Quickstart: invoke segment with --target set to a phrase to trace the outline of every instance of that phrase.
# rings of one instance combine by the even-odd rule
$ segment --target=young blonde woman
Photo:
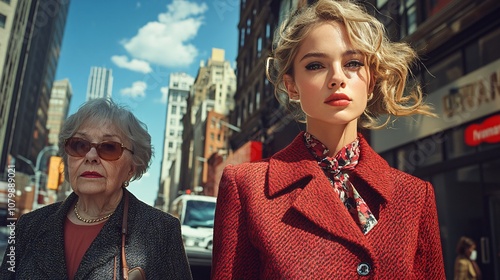
[[[358,131],[362,127],[368,128],[385,125],[376,123],[377,116],[385,115],[432,114],[427,106],[423,104],[420,88],[415,87],[413,92],[404,94],[410,64],[417,56],[407,44],[390,42],[384,33],[383,25],[359,6],[349,1],[320,0],[296,13],[280,28],[273,56],[274,82],[278,99],[298,108],[306,124],[306,131],[300,133],[287,148],[262,161],[226,167],[221,180],[215,218],[212,279],[445,279],[437,214],[432,184],[392,168],[370,146]]]

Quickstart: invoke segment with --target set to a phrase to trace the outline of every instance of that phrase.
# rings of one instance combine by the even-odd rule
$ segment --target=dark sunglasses
[[[122,155],[124,150],[128,150],[133,154],[135,153],[133,151],[125,147],[122,143],[111,141],[105,141],[98,143],[92,143],[84,139],[76,137],[72,137],[65,140],[65,150],[68,155],[75,157],[84,157],[91,149],[93,147],[96,149],[97,153],[101,159],[109,161],[114,161],[119,159]]]

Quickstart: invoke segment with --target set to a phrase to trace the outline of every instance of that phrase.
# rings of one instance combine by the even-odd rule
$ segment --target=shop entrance
[[[494,277],[490,279],[500,279],[500,195],[498,196],[491,197],[490,202],[490,206],[491,228],[492,243],[488,249],[488,244],[486,244],[485,240],[481,240],[481,257],[483,258],[483,262],[490,260],[490,262],[492,265],[492,269],[494,273]],[[493,248],[490,254],[488,254],[489,248]]]

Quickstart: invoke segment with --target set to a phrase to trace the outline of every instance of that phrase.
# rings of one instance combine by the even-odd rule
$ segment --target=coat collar
[[[295,183],[303,180],[306,178],[316,179],[325,177],[324,173],[308,150],[304,143],[303,136],[303,132],[300,132],[290,144],[290,145],[283,149],[270,158],[269,169],[269,181],[274,183],[269,185],[269,196],[274,196],[283,191]],[[391,169],[387,162],[371,148],[363,136],[358,134],[360,141],[360,158],[358,163],[351,176],[358,177],[370,186],[386,201],[390,201],[393,188],[393,182],[388,171]]]
[[[268,194],[271,198],[283,195],[290,189],[302,188],[292,203],[292,207],[321,228],[329,233],[365,248],[367,252],[371,252],[370,247],[365,237],[338,197],[323,171],[305,146],[303,138],[303,131],[292,142],[291,144],[270,158],[268,174],[269,181]],[[370,186],[386,201],[390,200],[392,188],[392,182],[389,178],[389,166],[382,158],[371,149],[365,139],[360,134],[360,157],[359,162],[354,171],[352,177],[356,176]]]
[[[78,198],[76,194],[72,193],[60,204],[56,211],[47,217],[45,221],[40,227],[39,231],[34,241],[33,252],[35,262],[40,270],[46,272],[47,279],[58,279],[67,278],[64,248],[64,224],[66,220],[66,215],[71,209]],[[74,279],[85,279],[88,274],[98,267],[113,260],[114,256],[118,255],[121,238],[121,227],[123,208],[123,197],[122,200],[115,210],[115,212],[106,223],[99,234],[90,246],[83,258]],[[55,271],[45,269],[48,267],[53,267],[55,263],[59,263],[62,269]],[[131,207],[133,195],[129,194]],[[132,213],[129,210],[129,220]],[[128,192],[125,188],[123,192]],[[117,244],[113,247],[111,244]]]

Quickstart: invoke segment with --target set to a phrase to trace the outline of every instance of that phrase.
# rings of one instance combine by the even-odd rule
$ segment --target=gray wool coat
[[[3,262],[0,268],[0,279],[4,280],[9,279],[68,279],[64,251],[64,223],[66,219],[66,215],[78,197],[74,192],[65,201],[52,204],[21,216],[16,223],[15,232],[15,261],[8,263],[12,258],[8,255],[9,247],[6,251]],[[129,268],[140,267],[145,271],[147,280],[162,279],[192,279],[191,274],[181,236],[179,220],[168,214],[143,203],[129,192],[128,231],[126,242],[126,255]],[[114,259],[117,255],[118,264],[117,279],[122,279],[120,254],[122,217],[124,200],[122,199],[115,212],[106,223],[83,257],[74,279],[113,279],[114,265]]]

